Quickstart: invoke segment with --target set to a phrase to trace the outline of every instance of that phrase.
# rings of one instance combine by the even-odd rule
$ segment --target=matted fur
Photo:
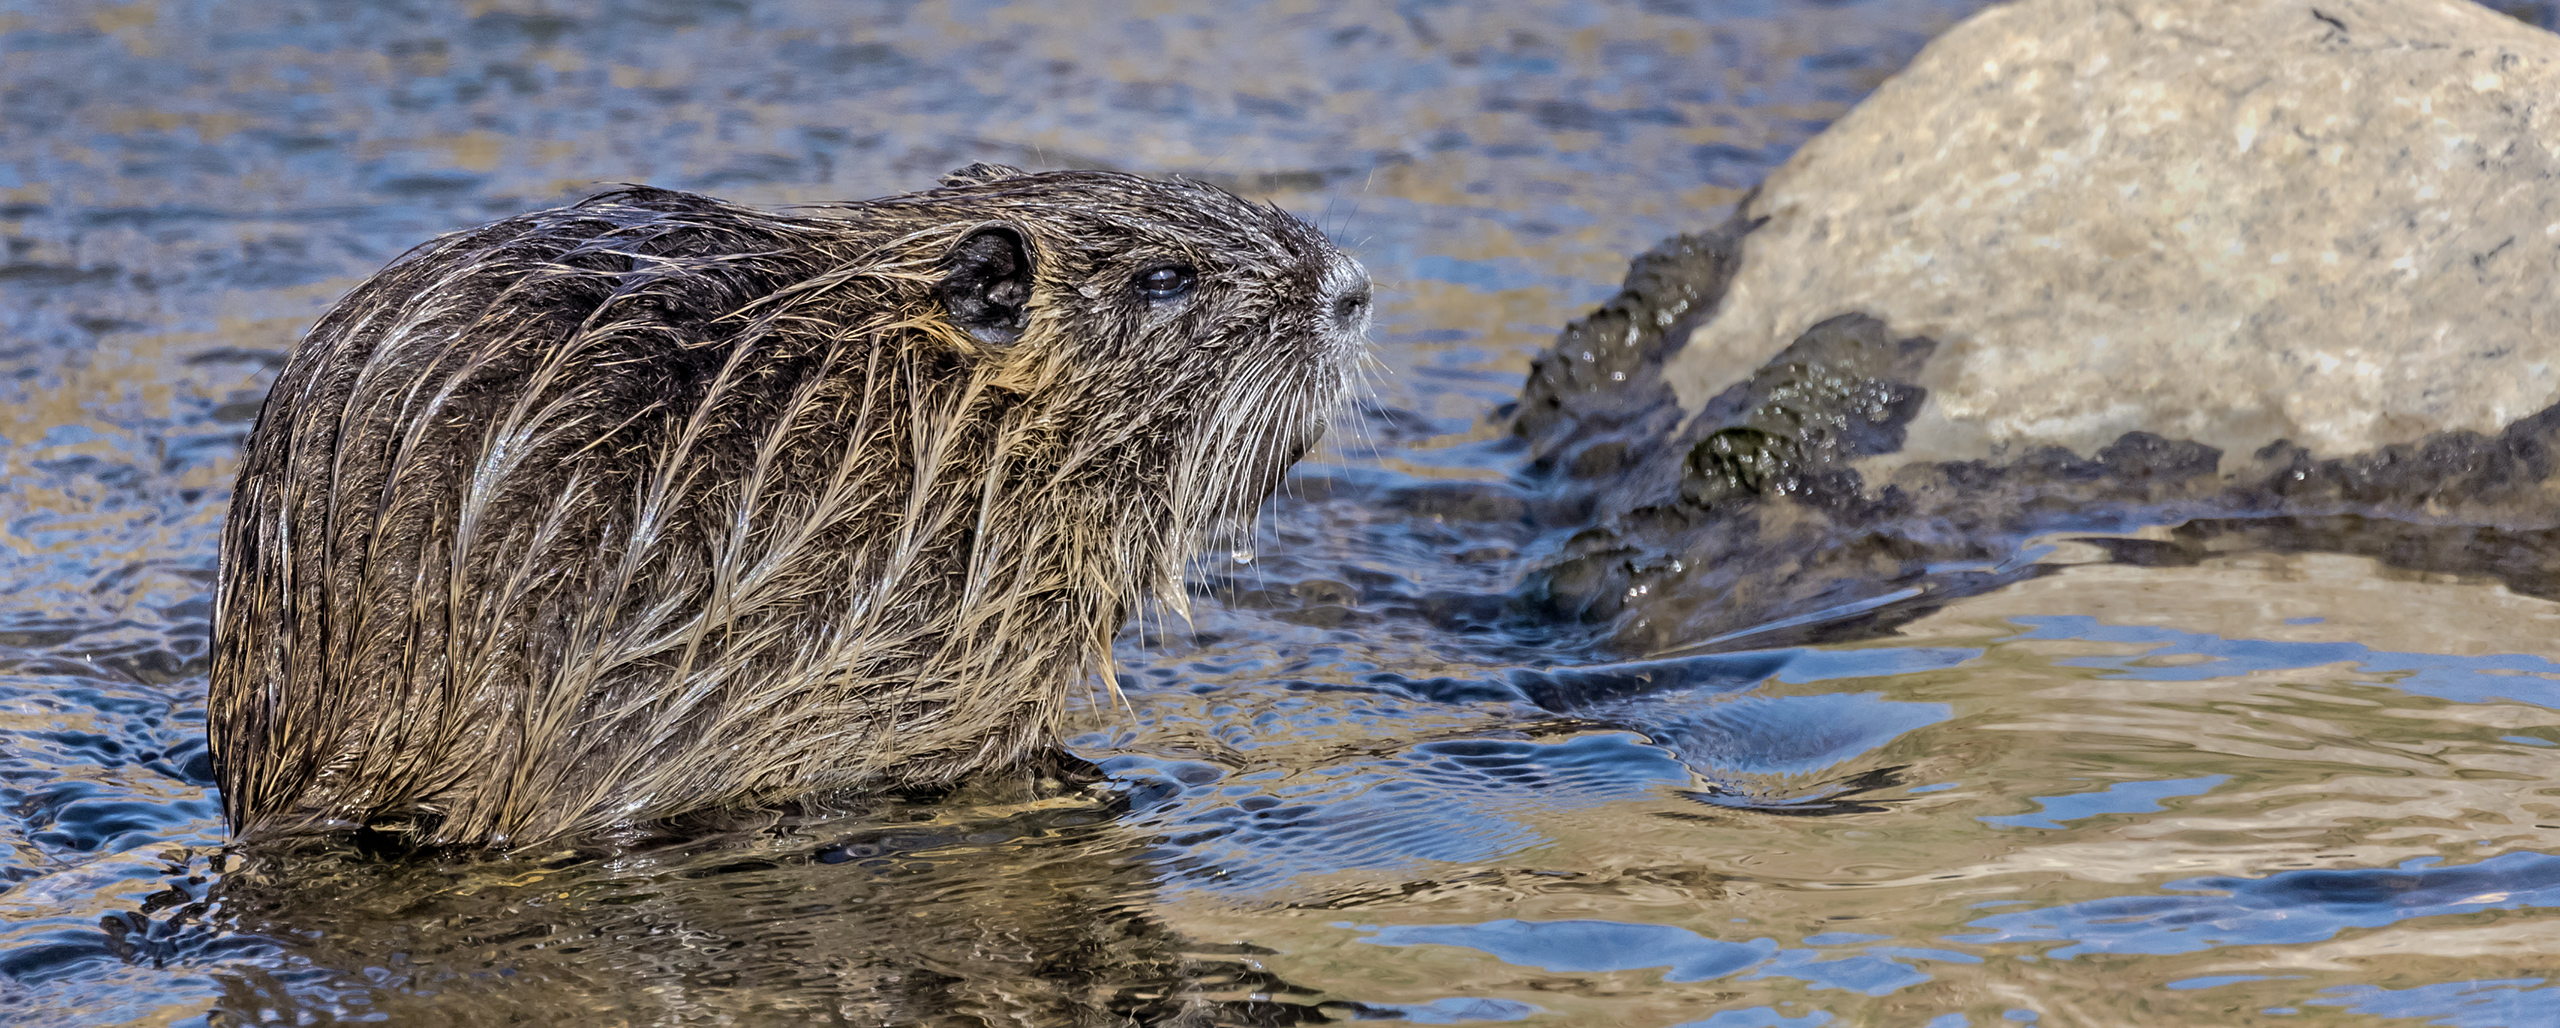
[[[1108,672],[1110,640],[1134,604],[1150,596],[1178,606],[1184,561],[1243,532],[1288,465],[1321,433],[1363,343],[1368,285],[1356,266],[1297,218],[1196,183],[973,166],[929,192],[771,213],[668,190],[627,189],[438,239],[399,259],[342,299],[296,347],[251,432],[223,540],[208,728],[227,815],[242,837],[373,826],[428,844],[519,844],[820,790],[923,785],[1022,760],[1051,741],[1066,698]],[[991,225],[1010,226],[1032,256],[1030,316],[1017,341],[991,344],[955,326],[935,292],[960,241]],[[1197,285],[1176,301],[1147,299],[1132,279],[1170,262],[1197,268]]]

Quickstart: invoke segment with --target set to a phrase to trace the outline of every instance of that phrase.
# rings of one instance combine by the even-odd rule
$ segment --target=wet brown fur
[[[1029,759],[1052,741],[1066,699],[1108,673],[1110,639],[1136,602],[1179,603],[1184,561],[1239,534],[1340,397],[1366,323],[1366,278],[1302,221],[1196,183],[972,166],[932,191],[772,214],[680,192],[633,188],[438,239],[399,259],[339,302],[296,347],[251,432],[223,541],[208,729],[227,815],[245,838],[370,827],[426,844],[520,845],[817,791],[925,786]],[[973,252],[1011,245],[1030,263],[1026,316],[1010,326],[965,306]],[[1196,268],[1196,285],[1171,302],[1139,291],[1136,278],[1166,265]]]

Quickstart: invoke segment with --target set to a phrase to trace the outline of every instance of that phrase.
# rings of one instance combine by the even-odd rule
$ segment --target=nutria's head
[[[1364,269],[1299,218],[1200,183],[1091,172],[1029,173],[982,163],[944,177],[944,188],[864,205],[873,209],[910,208],[939,223],[916,239],[949,239],[945,269],[935,288],[947,317],[982,347],[981,358],[1017,369],[1020,381],[1044,380],[1073,394],[1067,415],[1089,443],[1112,445],[1128,472],[1170,474],[1165,481],[1131,482],[1168,500],[1175,562],[1199,548],[1245,541],[1259,503],[1323,432],[1362,354],[1371,312],[1371,283]]]
[[[1247,531],[1258,504],[1323,429],[1364,346],[1370,286],[1360,267],[1299,220],[1201,184],[1092,172],[1029,173],[978,164],[923,192],[777,214],[667,190],[631,189],[445,237],[395,262],[342,299],[295,349],[251,432],[225,532],[208,723],[226,807],[238,832],[290,834],[362,824],[432,843],[522,843],[818,790],[926,784],[1029,759],[1052,742],[1066,698],[1108,666],[1111,638],[1133,605],[1150,594],[1179,603],[1183,562]]]

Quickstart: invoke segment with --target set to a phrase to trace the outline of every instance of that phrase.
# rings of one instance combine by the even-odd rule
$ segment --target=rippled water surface
[[[1650,0],[1644,3],[1064,5],[652,0],[625,2],[0,2],[0,880],[0,1020],[37,1024],[1283,1024],[1349,1019],[1566,1025],[2560,1024],[2560,606],[2494,563],[2424,559],[2425,545],[2320,553],[2280,531],[2206,526],[2047,540],[2004,571],[2013,583],[1900,621],[1790,647],[1597,666],[1569,632],[1522,629],[1504,595],[1555,536],[1495,409],[1515,396],[1528,358],[1658,237],[1718,222],[1743,190],[1975,4],[1961,0]],[[967,790],[933,806],[889,801],[595,859],[385,860],[349,852],[277,862],[227,856],[201,739],[208,584],[236,446],[285,347],[331,298],[430,235],[636,180],[776,203],[891,193],[973,160],[1195,174],[1300,211],[1360,254],[1382,282],[1378,351],[1392,371],[1273,504],[1252,559],[1206,562],[1190,622],[1152,615],[1121,639],[1126,701],[1079,710],[1072,746],[1119,783],[1112,803]]]

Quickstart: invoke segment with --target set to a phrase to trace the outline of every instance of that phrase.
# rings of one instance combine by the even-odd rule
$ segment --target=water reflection
[[[2560,858],[2531,853],[2507,853],[2465,866],[2431,867],[2439,858],[2415,858],[2395,870],[2302,870],[2258,878],[2211,877],[2167,883],[2168,890],[2212,893],[2198,896],[2113,897],[2053,909],[2001,914],[1971,922],[1988,932],[1951,938],[1959,942],[2069,941],[2043,955],[2057,959],[2100,953],[2181,954],[2222,946],[2323,942],[2351,929],[2379,927],[2407,919],[2560,905]]]
[[[2370,986],[2338,988],[2303,1003],[2311,1007],[2343,1007],[2355,1013],[2392,1018],[2424,1019],[2425,1023],[2452,1028],[2541,1028],[2560,1024],[2560,989],[2540,988],[2548,979],[2536,977],[2436,984],[2396,990]],[[2274,1008],[2269,1013],[2292,1013],[2291,1008]]]
[[[1251,936],[1284,953],[1266,966],[1302,981],[1383,945],[1391,968],[1356,981],[1411,980],[1473,996],[1536,1004],[1557,1022],[1697,1022],[1678,970],[1693,955],[1728,1009],[1866,1023],[1998,1023],[2011,1012],[2104,1020],[2137,1000],[2166,1023],[2216,1023],[2241,989],[2256,1006],[2309,1008],[2345,985],[2408,978],[2449,982],[2532,971],[2552,939],[2541,870],[2560,835],[2560,779],[2538,745],[2557,720],[2527,676],[2444,677],[2540,668],[2540,656],[2453,657],[2388,650],[2413,610],[2451,601],[2480,625],[2538,623],[2553,607],[2470,579],[2407,580],[2353,558],[2236,554],[2175,570],[2075,563],[1907,624],[1893,643],[1797,650],[1757,683],[1694,694],[1646,694],[1661,737],[1614,736],[1682,760],[1646,793],[1577,807],[1569,797],[1506,814],[1516,849],[1440,870],[1415,861],[1401,890],[1333,886],[1315,874],[1280,890],[1299,899],[1279,909],[1171,908],[1175,921]],[[1697,719],[1756,703],[1782,712],[1797,702],[1804,713],[1769,744],[1733,746],[1770,770],[1789,770],[1788,744],[1820,750],[1827,729],[1852,742],[1816,776],[1885,767],[1891,775],[1821,818],[1773,817],[1770,809],[1709,807],[1672,776],[1712,781],[1712,751],[1680,746],[1673,710]],[[1229,690],[1228,738],[1281,722]],[[1274,774],[1259,788],[1275,795],[1307,775]],[[1477,825],[1487,818],[1464,808],[1430,814]],[[1548,787],[1605,796],[1594,780]],[[2304,635],[2377,640],[2355,649]],[[1715,869],[1713,879],[1675,879],[1682,869]],[[2138,595],[2154,589],[2184,597],[2172,605]],[[1265,860],[1283,847],[1243,846]]]
[[[1089,805],[989,816],[938,808],[876,812],[881,825],[848,837],[805,834],[718,837],[609,859],[445,864],[321,857],[235,869],[221,879],[219,941],[264,940],[262,959],[225,961],[217,1009],[247,1023],[276,1008],[408,1023],[673,1023],[711,1014],[755,1023],[974,1024],[1285,1024],[1322,1020],[1317,996],[1254,969],[1245,949],[1177,938],[1144,911],[1153,876],[1103,810]]]
[[[2204,794],[2230,780],[2226,775],[2212,775],[2199,778],[2117,783],[2089,793],[2033,797],[2043,810],[2033,815],[1985,816],[1977,819],[1985,823],[2013,827],[2061,830],[2067,823],[2110,814],[2137,814],[2160,812],[2162,800]]]
[[[1468,925],[1390,926],[1376,929],[1364,942],[1392,946],[1444,945],[1481,951],[1509,963],[1555,972],[1663,969],[1662,981],[1691,982],[1723,977],[1764,962],[1777,948],[1767,937],[1739,943],[1708,939],[1686,930],[1656,925],[1633,925],[1599,921],[1527,922],[1509,919]]]

